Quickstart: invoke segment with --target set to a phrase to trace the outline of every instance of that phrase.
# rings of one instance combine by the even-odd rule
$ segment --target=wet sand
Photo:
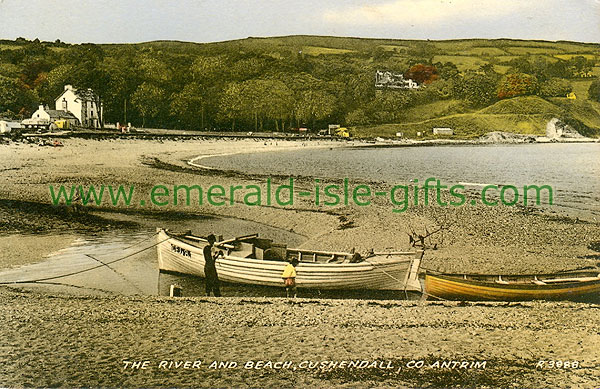
[[[0,371],[0,384],[10,386],[390,386],[593,387],[600,382],[597,353],[600,337],[595,327],[598,306],[569,303],[482,304],[301,300],[293,304],[274,298],[175,299],[148,297],[91,297],[57,296],[1,288],[2,314],[8,324],[0,329],[3,354]],[[44,147],[22,143],[0,144],[0,244],[12,247],[0,253],[0,266],[6,268],[41,260],[46,254],[69,243],[70,233],[85,234],[117,228],[152,228],[169,224],[173,228],[193,228],[193,221],[213,217],[229,217],[304,236],[306,248],[365,251],[408,248],[408,230],[447,222],[449,230],[437,250],[427,250],[423,267],[442,271],[528,273],[547,272],[596,266],[600,259],[594,248],[600,234],[599,223],[508,207],[474,207],[443,210],[433,207],[413,208],[402,214],[391,213],[389,204],[355,207],[317,208],[307,201],[299,201],[291,208],[244,206],[237,197],[233,206],[140,206],[138,198],[131,207],[101,206],[80,211],[51,206],[47,185],[133,184],[137,193],[146,193],[156,184],[238,185],[263,184],[266,178],[194,168],[186,162],[199,155],[274,151],[299,147],[340,147],[343,143],[239,140],[62,140],[64,147]],[[397,366],[414,359],[489,360],[487,370],[462,372],[433,369],[403,370],[395,375],[379,369],[363,370],[302,371],[230,370],[123,371],[123,360],[197,359],[208,360],[335,360],[351,359],[390,360]],[[538,360],[579,360],[582,369],[535,369]],[[28,234],[14,246],[15,234]],[[309,179],[298,178],[298,186],[309,185]],[[31,247],[31,255],[17,255]]]

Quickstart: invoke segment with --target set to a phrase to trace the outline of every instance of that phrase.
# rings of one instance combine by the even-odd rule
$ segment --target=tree
[[[73,84],[74,82],[73,76],[75,69],[74,65],[68,64],[64,64],[56,67],[49,72],[48,72],[44,83],[37,88],[37,92],[42,102],[43,101],[53,101],[64,89],[64,85]]]
[[[475,107],[482,107],[487,106],[495,102],[497,98],[496,89],[498,79],[494,75],[474,73],[468,73],[454,84],[454,95],[458,96],[466,101],[471,105]]]
[[[600,79],[596,79],[596,80],[592,82],[588,90],[588,95],[589,99],[594,100],[592,101],[600,102]]]
[[[250,57],[248,58],[243,58],[237,61],[229,66],[230,70],[231,78],[240,81],[252,79],[258,77],[265,74],[265,70],[268,65],[268,61],[264,58],[258,57]]]
[[[375,98],[374,75],[374,70],[366,69],[357,74],[351,75],[345,84],[343,98],[344,96],[346,107],[350,108],[357,107],[364,107]]]
[[[296,101],[295,110],[297,120],[307,122],[305,123],[311,122],[314,130],[316,120],[322,120],[331,114],[334,110],[336,101],[335,97],[325,92],[317,90],[307,90],[302,93],[299,100]]]
[[[285,130],[284,120],[289,117],[292,110],[294,101],[293,97],[293,93],[283,82],[275,80],[268,80],[268,84],[264,85],[268,88],[268,104],[264,113],[268,117],[274,121],[276,131],[280,130],[278,119],[281,121],[281,130]]]
[[[568,78],[573,77],[573,72],[569,65],[567,61],[563,60],[559,60],[553,63],[549,63],[547,67],[547,72],[549,77]]]
[[[351,126],[364,125],[369,123],[369,119],[366,113],[363,109],[359,108],[355,110],[350,112],[346,115],[345,120],[346,124]]]
[[[550,78],[540,84],[539,91],[538,95],[545,97],[564,97],[573,90],[571,84],[568,80],[558,78]]]
[[[136,58],[137,66],[141,74],[144,74],[144,79],[158,85],[164,86],[171,78],[171,71],[164,62],[156,57],[152,51],[141,55]]]
[[[592,69],[594,65],[594,61],[591,61],[586,58],[582,56],[578,56],[571,58],[568,62],[573,71],[573,74],[578,77],[590,77]]]
[[[499,99],[510,98],[523,95],[530,95],[535,93],[538,87],[537,77],[522,73],[507,74],[500,82],[497,89],[497,95]]]
[[[10,116],[14,116],[18,115],[22,117],[30,113],[33,106],[34,108],[37,98],[34,92],[26,88],[23,88],[17,80],[0,76],[0,115]]]
[[[228,74],[227,59],[224,55],[219,55],[210,57],[202,56],[196,58],[190,67],[190,72],[191,72],[193,81],[197,83],[206,85],[225,78]]]
[[[387,91],[382,91],[376,94],[376,97],[368,107],[372,117],[379,123],[394,122],[400,118],[405,108],[411,105],[414,99],[414,95],[411,91],[393,90],[385,90]]]
[[[417,64],[411,67],[404,75],[405,78],[413,79],[420,84],[428,84],[436,80],[439,76],[437,70],[434,66],[430,65]]]
[[[144,76],[136,66],[135,52],[129,47],[125,46],[112,57],[105,59],[102,64],[103,70],[110,75],[103,98],[105,116],[108,121],[126,123],[142,118],[136,116],[135,110],[131,110],[131,98],[138,87],[142,82]]]
[[[132,104],[140,113],[143,119],[142,127],[146,125],[146,120],[148,119],[155,124],[154,118],[155,120],[162,112],[166,104],[166,98],[165,91],[161,88],[149,82],[145,82],[138,87],[132,97]]]
[[[185,86],[181,92],[173,94],[171,98],[170,112],[181,126],[189,128],[196,126],[200,123],[200,128],[204,128],[204,109],[203,88],[197,83],[190,83]]]
[[[443,63],[439,62],[434,64],[435,67],[438,71],[439,76],[443,79],[447,79],[446,80],[455,78],[459,73],[459,71],[457,67],[454,63],[450,62],[447,62]]]
[[[242,117],[243,105],[241,94],[242,88],[240,84],[241,83],[233,82],[227,85],[220,100],[218,118],[224,120],[231,120],[232,124],[232,130],[235,130],[235,124],[236,118]]]
[[[51,65],[46,61],[38,57],[32,56],[34,57],[28,57],[23,65],[19,78],[21,84],[24,88],[33,90],[45,82],[47,74],[47,72],[51,69]]]
[[[524,56],[520,56],[511,60],[509,63],[511,66],[510,72],[515,73],[519,73],[532,74],[534,73],[534,69],[533,65],[529,62],[528,58]]]

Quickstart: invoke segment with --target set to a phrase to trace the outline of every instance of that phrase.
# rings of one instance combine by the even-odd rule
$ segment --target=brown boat
[[[425,273],[425,292],[428,297],[449,300],[460,300],[477,301],[481,300],[504,301],[549,300],[578,300],[598,297],[600,292],[600,270],[593,271],[582,271],[547,274],[523,275],[488,275],[466,274],[438,274],[429,272]]]

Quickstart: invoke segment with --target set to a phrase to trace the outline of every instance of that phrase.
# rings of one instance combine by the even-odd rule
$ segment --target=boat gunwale
[[[404,263],[412,263],[414,256],[420,252],[418,251],[407,253],[378,253],[374,256],[369,257],[360,262],[333,262],[329,263],[325,262],[300,261],[298,266],[311,268],[322,267],[326,267],[326,271],[340,271],[335,268],[340,268],[344,271],[368,271],[383,267]],[[225,254],[222,259],[230,261],[244,262],[250,264],[259,264],[278,265],[291,263],[286,259],[274,260],[269,260],[236,256],[235,251],[230,254]],[[190,247],[183,247],[196,253],[196,249],[202,249],[202,246],[186,241],[184,236],[169,233],[169,232],[163,229],[161,230],[169,237],[163,241],[170,244],[172,240]],[[354,254],[335,252],[321,251],[306,249],[290,249],[286,248],[287,251],[294,252],[298,251],[315,253],[320,254],[327,254],[340,256],[345,255],[350,256]],[[402,258],[391,258],[395,256],[402,256]],[[379,259],[375,261],[369,261],[369,259]]]
[[[480,287],[490,288],[499,290],[503,289],[518,290],[537,291],[563,289],[567,289],[580,286],[585,286],[599,284],[600,286],[600,277],[598,272],[594,272],[597,276],[596,279],[591,280],[554,282],[543,284],[539,284],[533,283],[531,278],[526,279],[524,275],[523,281],[527,280],[531,283],[519,282],[497,283],[492,280],[475,280],[462,278],[462,275],[438,274],[425,274],[425,284],[427,288],[427,279],[428,277],[440,279],[444,281],[457,283],[468,286],[470,285]],[[555,275],[558,273],[554,273],[551,275]],[[508,274],[504,276],[510,277]],[[535,275],[539,277],[541,275]]]

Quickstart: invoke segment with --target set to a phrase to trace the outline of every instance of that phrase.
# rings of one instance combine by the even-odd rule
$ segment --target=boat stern
[[[405,292],[415,292],[421,294],[423,293],[423,288],[420,280],[419,279],[419,273],[422,259],[424,255],[424,250],[417,250],[415,253],[405,280]]]

